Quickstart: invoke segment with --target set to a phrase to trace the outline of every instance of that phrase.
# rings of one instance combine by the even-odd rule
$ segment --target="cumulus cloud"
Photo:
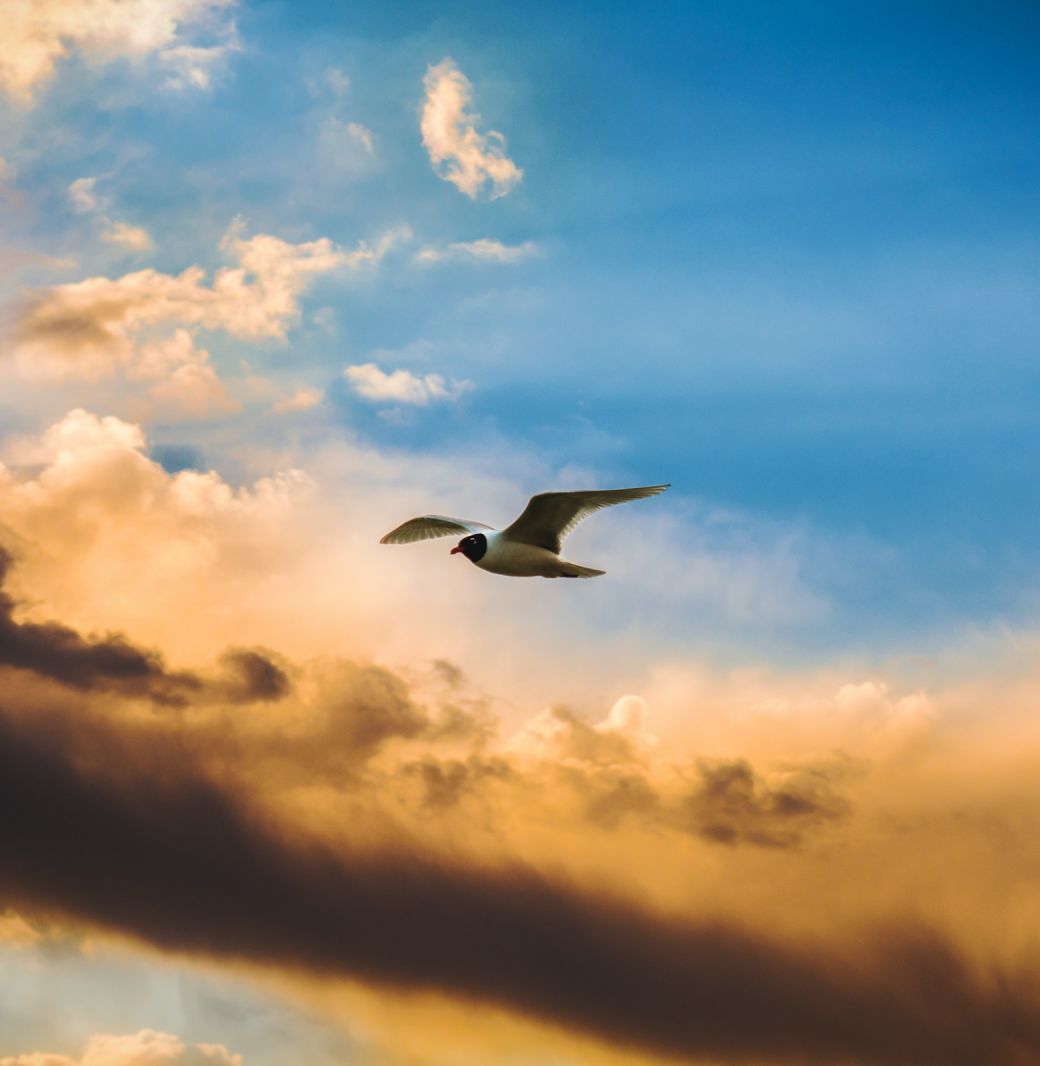
[[[0,1058],[0,1066],[242,1066],[242,1057],[217,1044],[188,1044],[173,1035],[148,1029],[143,1029],[135,1033],[122,1035],[97,1034],[90,1037],[80,1058],[37,1052],[11,1057]]]
[[[414,258],[419,262],[438,262],[454,259],[474,259],[492,262],[506,263],[515,262],[538,254],[540,250],[535,242],[527,241],[517,245],[508,245],[493,239],[484,238],[472,241],[451,243],[442,247],[428,246],[421,249]]]
[[[387,373],[373,362],[345,367],[344,375],[353,390],[362,398],[374,403],[390,403],[414,406],[426,406],[433,402],[454,400],[473,387],[471,382],[466,380],[447,382],[442,375],[434,373],[419,376],[403,368]]]
[[[97,277],[43,289],[29,295],[14,323],[15,353],[27,373],[97,377],[111,374],[119,367],[156,365],[142,346],[165,328],[220,330],[240,339],[282,339],[299,316],[299,297],[314,277],[339,269],[356,268],[382,259],[399,234],[386,233],[374,247],[363,243],[351,251],[339,248],[326,238],[294,245],[266,234],[245,238],[241,221],[234,222],[220,246],[238,265],[218,269],[210,285],[202,268],[195,265],[174,276],[148,268],[115,278]],[[210,376],[197,370],[185,372],[174,391],[199,393]],[[194,357],[178,363],[199,365],[206,361]],[[183,335],[173,334],[175,344],[184,347]]]
[[[197,25],[228,32],[218,16],[234,5],[235,0],[91,0],[16,0],[5,8],[5,46],[0,55],[0,88],[16,99],[27,103],[35,90],[50,79],[58,62],[75,49],[95,63],[121,58],[138,59],[150,53],[164,53],[182,48],[181,35],[186,27]]]
[[[290,469],[236,489],[213,471],[186,469],[170,474],[148,456],[147,440],[139,427],[111,416],[103,418],[75,409],[37,438],[18,443],[18,461],[28,468],[0,467],[0,509],[5,527],[18,546],[19,571],[30,576],[34,598],[87,611],[91,627],[104,626],[150,625],[166,617],[185,635],[198,631],[199,620],[186,627],[182,619],[198,612],[224,613],[223,597],[243,594],[240,574],[256,574],[257,567],[273,568],[287,555],[285,527],[294,507],[313,494],[314,482],[299,470]],[[246,587],[260,596],[255,607],[271,602],[261,583]],[[208,589],[206,598],[192,594],[199,587]],[[232,612],[247,611],[239,598]]]
[[[497,130],[481,134],[476,128],[481,116],[468,112],[472,97],[471,84],[450,57],[428,68],[424,81],[426,95],[421,118],[422,139],[436,173],[472,199],[476,199],[487,188],[491,200],[505,195],[522,180],[523,172],[506,154],[505,138]]]

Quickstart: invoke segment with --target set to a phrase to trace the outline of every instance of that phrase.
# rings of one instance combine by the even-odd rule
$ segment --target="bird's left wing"
[[[381,538],[380,544],[405,544],[450,535],[465,535],[493,528],[478,522],[437,515],[424,515],[407,521]]]
[[[608,506],[656,495],[665,491],[669,484],[622,489],[543,493],[533,496],[522,514],[503,531],[503,536],[513,540],[545,548],[558,554],[564,537],[580,522],[594,512]]]

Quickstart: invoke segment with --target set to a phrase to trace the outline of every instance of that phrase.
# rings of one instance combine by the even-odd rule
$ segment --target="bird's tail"
[[[604,570],[597,569],[586,567],[570,562],[564,560],[560,560],[559,576],[571,578],[589,578],[605,574]]]

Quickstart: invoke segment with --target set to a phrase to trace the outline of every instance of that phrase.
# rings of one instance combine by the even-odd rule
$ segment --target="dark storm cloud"
[[[144,697],[162,704],[183,705],[193,699],[222,699],[234,702],[279,699],[289,691],[289,681],[283,670],[264,652],[254,649],[234,649],[223,655],[224,676],[213,680],[187,671],[169,671],[159,653],[136,646],[117,633],[89,639],[59,622],[33,623],[14,620],[15,601],[3,589],[13,558],[0,546],[0,667],[14,667],[83,691],[107,691],[133,697]]]
[[[604,894],[548,879],[526,868],[477,868],[431,858],[402,847],[374,852],[335,847],[264,823],[242,800],[193,769],[185,750],[152,732],[115,729],[87,716],[20,714],[8,709],[0,719],[0,899],[13,906],[56,914],[142,938],[162,948],[410,989],[426,989],[488,1002],[619,1043],[690,1060],[901,1066],[1022,1066],[1040,1059],[1040,1006],[1035,987],[998,972],[976,973],[952,947],[935,936],[906,930],[842,943],[793,943],[720,923],[665,917]]]

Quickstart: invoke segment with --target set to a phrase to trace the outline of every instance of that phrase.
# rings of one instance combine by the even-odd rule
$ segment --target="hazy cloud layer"
[[[425,96],[421,120],[422,139],[436,173],[472,199],[477,199],[487,188],[489,198],[494,199],[505,195],[522,180],[523,172],[506,154],[505,137],[494,129],[482,135],[476,128],[481,116],[468,112],[472,98],[471,83],[449,57],[428,69],[424,78]]]

